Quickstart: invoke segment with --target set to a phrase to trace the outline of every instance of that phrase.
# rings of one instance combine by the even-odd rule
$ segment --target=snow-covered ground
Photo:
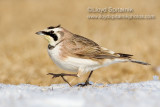
[[[46,87],[41,87],[33,85],[24,84],[18,85],[12,85],[0,84],[0,107],[159,107],[160,105],[160,81],[158,80],[155,80],[151,81],[136,83],[132,83],[110,84],[106,85],[96,84],[91,86],[83,87],[78,87],[76,86],[70,87],[66,84],[56,84]]]

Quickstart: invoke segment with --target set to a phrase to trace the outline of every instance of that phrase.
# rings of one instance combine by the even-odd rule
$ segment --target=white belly
[[[48,51],[49,55],[56,65],[65,70],[74,72],[78,72],[80,70],[84,72],[86,72],[94,70],[100,67],[98,62],[87,59],[76,58],[74,57],[69,57],[65,58],[65,60],[63,59],[59,56],[60,52],[60,45],[56,46],[54,49],[50,50],[48,48]]]
[[[78,70],[78,67],[76,66],[74,66],[70,64],[67,64],[69,63],[64,60],[62,60],[62,59],[59,54],[60,54],[60,46],[59,45],[57,46],[53,49],[49,50],[48,48],[48,53],[54,63],[61,68],[68,71],[73,71],[73,72]]]

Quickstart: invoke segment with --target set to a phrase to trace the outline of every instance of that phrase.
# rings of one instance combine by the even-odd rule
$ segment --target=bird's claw
[[[52,75],[52,78],[54,78],[62,76],[62,74],[57,74],[49,73],[46,75]]]
[[[84,87],[89,85],[93,85],[88,82],[83,83],[85,84],[79,84],[76,86]]]

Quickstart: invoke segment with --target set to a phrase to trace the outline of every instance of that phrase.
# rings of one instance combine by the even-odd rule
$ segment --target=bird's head
[[[63,32],[64,29],[59,25],[57,26],[53,27],[55,26],[46,27],[48,28],[41,31],[36,32],[37,35],[41,35],[44,36],[44,37],[49,43],[50,44],[53,46],[54,46],[58,43],[61,42],[64,34],[64,30]]]

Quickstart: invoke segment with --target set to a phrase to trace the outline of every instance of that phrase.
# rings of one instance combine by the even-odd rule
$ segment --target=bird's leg
[[[93,72],[94,71],[91,71],[85,83],[85,84],[90,85],[91,85],[89,82],[89,80]]]
[[[93,72],[94,71],[91,71],[85,83],[86,84],[78,84],[78,86],[82,86],[83,87],[88,85],[92,85],[89,83],[89,80]]]
[[[62,77],[63,80],[71,86],[71,84],[63,77],[66,76],[73,76],[78,77],[77,74],[65,74],[63,73],[59,74],[49,73],[46,75],[52,75],[53,77],[51,78]]]

